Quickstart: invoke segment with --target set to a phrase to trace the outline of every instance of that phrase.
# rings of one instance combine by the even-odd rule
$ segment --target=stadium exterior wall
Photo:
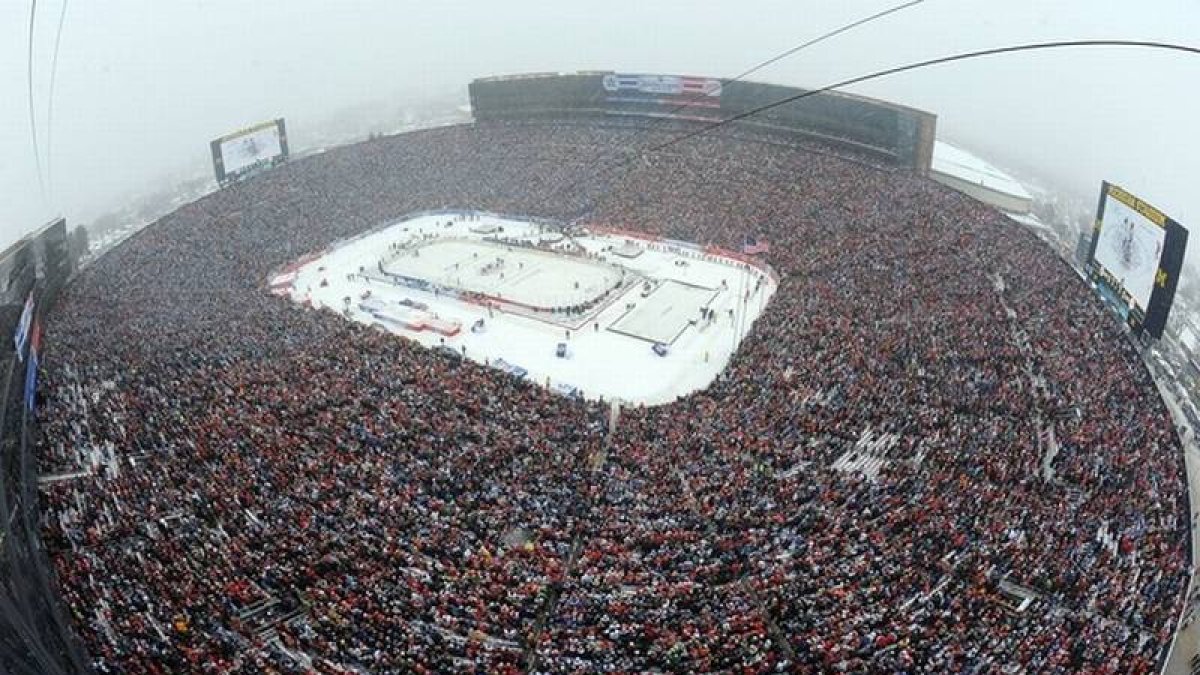
[[[51,582],[51,565],[40,537],[40,514],[38,504],[38,465],[33,453],[40,333],[41,320],[75,269],[77,261],[70,257],[65,242],[65,220],[59,218],[0,253],[0,277],[5,285],[0,295],[0,338],[5,346],[0,351],[0,673],[16,675],[73,675],[93,672]]]
[[[518,119],[626,116],[712,122],[748,115],[736,124],[839,144],[925,176],[931,170],[936,126],[936,115],[909,107],[841,92],[811,93],[795,87],[746,81],[671,75],[623,74],[608,71],[593,71],[567,74],[541,73],[480,78],[469,84],[470,105],[476,121]],[[754,114],[759,108],[798,96],[804,97]]]
[[[1019,215],[1024,215],[1030,213],[1032,206],[1032,200],[1028,197],[1015,195],[965,180],[960,177],[934,170],[929,173],[931,178],[936,181],[982,202],[996,207],[1004,211]]]

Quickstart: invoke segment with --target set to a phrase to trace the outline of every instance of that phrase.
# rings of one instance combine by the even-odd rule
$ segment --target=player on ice
[[[1125,234],[1121,242],[1121,254],[1122,260],[1126,267],[1132,266],[1134,255],[1134,226],[1129,218],[1124,218],[1123,223],[1126,227]]]

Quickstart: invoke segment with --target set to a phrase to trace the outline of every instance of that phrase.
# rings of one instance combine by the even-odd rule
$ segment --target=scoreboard
[[[253,126],[215,139],[210,144],[215,174],[219,184],[223,186],[247,176],[259,170],[272,167],[285,161],[289,155],[285,121],[281,118]]]
[[[1089,276],[1102,294],[1136,333],[1145,332],[1155,338],[1161,338],[1171,308],[1182,267],[1188,236],[1188,231],[1161,211],[1119,186],[1103,182],[1086,267]]]

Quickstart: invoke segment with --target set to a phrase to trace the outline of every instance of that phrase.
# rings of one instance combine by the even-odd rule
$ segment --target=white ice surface
[[[625,270],[593,260],[583,259],[543,251],[510,247],[478,239],[485,235],[473,234],[471,239],[436,239],[401,254],[383,265],[385,271],[428,280],[469,291],[494,295],[507,300],[540,307],[566,307],[594,299],[621,282]]]
[[[643,298],[634,307],[611,324],[612,329],[624,334],[669,345],[688,327],[690,321],[699,321],[700,309],[706,306],[718,294],[720,289],[682,284],[673,280],[662,282],[648,297]],[[728,315],[714,320],[733,321]],[[698,325],[697,329],[709,330],[712,326]]]
[[[548,322],[488,309],[431,293],[365,280],[356,272],[373,270],[392,244],[408,245],[422,238],[482,240],[483,235],[471,233],[470,226],[479,222],[444,214],[419,216],[332,246],[321,256],[299,267],[290,297],[296,301],[343,312],[346,296],[352,299],[348,317],[371,325],[373,317],[356,307],[363,292],[370,289],[373,300],[394,304],[406,299],[428,305],[429,314],[444,320],[462,322],[463,332],[452,337],[391,327],[390,331],[431,347],[445,345],[482,364],[500,359],[527,369],[531,380],[560,392],[573,386],[588,398],[618,399],[632,403],[661,404],[707,386],[719,374],[776,289],[776,281],[762,270],[728,258],[707,259],[700,252],[652,246],[635,259],[621,258],[603,250],[626,242],[617,236],[585,235],[574,240],[588,252],[599,254],[604,261],[655,281],[668,279],[717,290],[709,305],[717,313],[713,324],[688,327],[672,345],[666,358],[653,353],[649,342],[606,330],[626,309],[626,303],[643,304],[640,282],[606,305],[580,330],[569,331]],[[536,272],[547,293],[572,293],[576,275],[562,273],[576,270],[577,260],[553,260],[538,253],[526,260],[526,266],[543,267]],[[537,239],[542,230],[539,225],[485,214],[479,218],[503,225],[504,236]],[[559,342],[568,343],[567,359],[554,356]],[[481,317],[485,322],[485,331],[475,334],[469,329]],[[454,263],[447,257],[443,268]]]

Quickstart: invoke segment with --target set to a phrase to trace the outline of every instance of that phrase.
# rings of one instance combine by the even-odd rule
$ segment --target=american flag
[[[769,242],[763,239],[758,239],[754,237],[747,237],[742,246],[742,253],[748,255],[758,255],[770,252],[770,246]]]

